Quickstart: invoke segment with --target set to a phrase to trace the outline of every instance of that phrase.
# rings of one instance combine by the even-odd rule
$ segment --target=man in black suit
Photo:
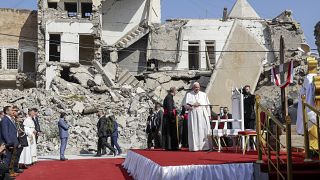
[[[247,85],[243,88],[244,102],[244,123],[245,129],[255,129],[255,107],[254,109],[255,103],[255,95],[251,94],[250,90],[250,86],[248,85]]]
[[[101,151],[105,149],[105,147],[109,148],[110,151],[113,152],[114,156],[116,155],[116,151],[114,147],[112,147],[107,141],[107,139],[109,136],[110,138],[113,131],[113,123],[112,123],[111,116],[106,117],[103,110],[99,110],[97,113],[97,115],[99,119],[97,126],[98,145],[97,150],[97,154],[94,156],[98,157],[102,156]],[[111,121],[111,124],[108,123],[110,123]]]
[[[3,143],[6,145],[7,149],[4,161],[8,167],[9,166],[12,158],[13,158],[13,152],[15,152],[16,148],[19,148],[19,143],[17,133],[17,129],[15,123],[13,110],[11,106],[5,106],[3,112],[4,110],[5,115],[2,120],[1,123],[1,132]],[[18,174],[14,172],[10,172],[10,176],[12,177],[16,177]]]
[[[19,162],[20,156],[23,150],[23,148],[24,147],[20,146],[15,149],[15,153],[13,154],[14,158],[12,158],[13,167],[9,167],[12,168],[13,168],[14,172],[18,173],[22,173],[24,171],[21,169],[19,169]],[[24,125],[23,124],[23,122],[18,122],[23,120],[21,119],[24,117],[20,117],[20,119],[19,120],[18,114],[19,108],[16,106],[12,106],[12,108],[13,118],[19,135],[22,132],[19,131],[22,131],[22,127],[20,127],[20,124]],[[19,140],[19,136],[18,137],[19,145],[21,145],[20,141]]]
[[[35,117],[31,119],[34,121],[36,133],[35,138],[36,136],[36,143],[38,143],[38,137],[42,131],[41,130],[39,122],[38,111],[38,109],[36,108],[31,109],[35,112]]]

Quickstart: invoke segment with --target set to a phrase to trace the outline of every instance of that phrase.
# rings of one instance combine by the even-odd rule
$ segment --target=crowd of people
[[[175,87],[171,87],[162,104],[157,103],[154,109],[150,109],[146,130],[147,136],[147,148],[162,148],[168,150],[178,150],[182,147],[187,148],[191,151],[210,150],[209,136],[211,133],[212,125],[209,123],[218,116],[222,119],[231,119],[232,115],[228,111],[228,107],[223,107],[219,115],[212,111],[210,103],[206,93],[200,91],[200,84],[197,82],[193,84],[193,90],[187,93],[184,98],[182,107],[178,110],[175,106],[174,97],[177,91]],[[1,118],[0,127],[0,145],[1,160],[0,162],[1,178],[9,177],[15,177],[25,169],[37,162],[37,150],[38,136],[42,133],[39,122],[38,111],[36,108],[29,109],[27,115],[16,106],[5,106],[0,113]],[[118,143],[118,124],[114,115],[111,113],[106,114],[104,110],[100,109],[96,114],[99,119],[97,125],[97,131],[98,143],[96,158],[107,154],[106,147],[111,151],[108,155],[120,155],[122,151]],[[254,129],[255,125],[254,102],[255,96],[250,93],[250,86],[245,86],[243,90],[244,98],[244,117],[245,129]],[[58,121],[58,125],[60,141],[60,160],[63,161],[69,160],[65,157],[65,152],[69,135],[68,131],[70,127],[66,119],[67,114],[62,112]],[[231,128],[231,123],[228,123],[228,128]]]
[[[162,148],[166,150],[178,150],[181,148],[189,148],[189,151],[199,151],[211,149],[213,144],[210,141],[211,131],[214,126],[211,121],[217,119],[232,119],[232,114],[229,113],[228,107],[221,107],[220,113],[218,114],[212,111],[212,107],[206,94],[200,90],[200,84],[196,81],[193,85],[193,89],[185,95],[181,108],[176,108],[174,98],[176,91],[176,87],[171,87],[162,104],[156,104],[155,108],[150,110],[150,114],[147,121],[147,127],[146,132],[148,136],[147,147],[148,149],[155,148]],[[247,85],[241,90],[244,97],[244,129],[255,129],[255,113],[254,108],[255,100],[255,96],[250,93],[250,86]],[[234,143],[231,139],[225,138],[226,145],[230,147]],[[230,121],[227,125],[228,130],[232,128],[232,124]],[[218,125],[218,129],[223,129],[224,123]]]
[[[107,147],[110,151],[109,155],[121,155],[122,151],[118,143],[118,124],[115,117],[112,113],[105,114],[105,110],[100,109],[99,111],[98,109],[97,115],[99,119],[98,121],[97,128],[98,144],[96,157],[99,157],[106,154],[106,149]],[[111,143],[107,142],[110,137]]]
[[[0,162],[0,180],[5,179],[11,179],[16,177],[26,169],[38,162],[37,155],[37,149],[38,137],[42,133],[39,122],[38,109],[34,108],[28,109],[27,115],[16,106],[5,106],[1,112],[0,110],[0,153],[1,157]],[[96,156],[98,157],[106,154],[106,147],[110,149],[109,155],[120,155],[122,151],[118,143],[118,125],[114,115],[110,113],[106,115],[103,109],[96,112],[99,119],[97,126],[98,146],[98,150]],[[60,160],[63,161],[69,160],[65,156],[65,152],[67,145],[69,135],[68,131],[71,126],[67,121],[65,112],[61,112],[58,122],[59,135],[60,139]],[[110,137],[111,143],[107,142]]]
[[[38,115],[38,110],[34,108],[28,110],[27,115],[16,106],[5,106],[0,113],[1,118],[0,127],[0,141],[1,145],[0,150],[1,155],[0,166],[0,179],[9,179],[14,178],[24,171],[23,169],[26,169],[36,163],[37,163],[37,145],[38,137],[41,133]]]

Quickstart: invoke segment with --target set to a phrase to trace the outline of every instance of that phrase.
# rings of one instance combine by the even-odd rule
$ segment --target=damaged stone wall
[[[2,74],[0,76],[0,84],[2,88],[7,87],[16,88],[21,88],[25,85],[34,86],[35,79],[34,68],[36,62],[37,44],[37,11],[23,10],[0,8],[0,39],[1,63]],[[8,59],[7,50],[10,49],[14,49],[18,51],[17,58],[17,67],[12,69],[12,62],[8,68]],[[29,73],[24,73],[26,69],[33,69]],[[28,53],[33,53],[33,58],[27,55]]]
[[[280,38],[281,34],[284,38],[285,46],[285,62],[294,61],[294,79],[293,83],[289,86],[288,91],[288,98],[293,99],[295,103],[297,103],[300,89],[299,83],[303,82],[304,77],[307,75],[307,69],[306,56],[297,50],[301,43],[305,43],[305,37],[303,31],[300,26],[292,17],[292,11],[285,11],[277,17],[271,21],[267,22],[268,26],[268,30],[270,34],[270,38],[272,42],[272,46],[275,51],[279,51],[280,43]],[[258,83],[256,92],[254,93],[261,95],[263,104],[264,103],[269,107],[275,106],[278,110],[281,106],[280,97],[280,89],[271,82],[271,75],[270,68],[274,65],[278,66],[280,64],[279,53],[275,52],[275,62],[264,65],[264,71],[261,75]]]
[[[267,25],[270,36],[272,40],[272,46],[275,51],[279,51],[280,47],[280,37],[283,36],[285,43],[285,62],[292,60],[290,59],[295,59],[299,58],[299,54],[297,48],[300,47],[300,44],[305,42],[305,39],[303,31],[300,25],[296,21],[292,19],[292,12],[290,11],[284,11],[284,12],[270,22],[270,20]],[[280,63],[279,62],[279,53],[275,53],[276,62]]]
[[[131,74],[136,75],[145,72],[147,64],[146,54],[147,50],[148,35],[147,37],[147,35],[143,37],[138,41],[131,45],[128,49],[120,50],[118,52],[118,63],[120,68],[123,68],[128,70]]]
[[[157,25],[155,24],[150,34],[151,41],[148,49],[153,49],[150,53],[148,59],[150,60],[154,59],[161,62],[178,63],[180,59],[179,57],[180,53],[181,41],[182,41],[181,28],[188,22],[185,20],[174,20],[166,23],[162,25]],[[169,50],[171,51],[162,51],[165,49]]]
[[[92,23],[91,34],[94,38],[94,47],[89,47],[94,49],[94,60],[98,60],[100,63],[102,59],[101,54],[101,44],[102,46],[101,37],[101,23],[100,16],[102,12],[101,1],[94,0],[92,6],[92,13],[91,17],[87,18],[81,18],[80,14],[75,17],[69,17],[67,12],[58,8],[56,9],[48,8],[47,0],[38,0],[38,20],[39,18],[38,25],[38,57],[39,59],[37,79],[37,87],[41,88],[45,87],[46,76],[45,72],[46,66],[46,62],[50,59],[47,57],[49,52],[48,48],[48,42],[49,38],[48,35],[49,29],[46,28],[48,22],[69,23]],[[75,39],[77,43],[79,41]]]

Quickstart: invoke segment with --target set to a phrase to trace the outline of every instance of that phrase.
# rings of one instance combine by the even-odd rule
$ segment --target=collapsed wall
[[[59,150],[59,140],[57,122],[59,117],[59,113],[63,111],[67,113],[67,120],[71,125],[69,142],[68,143],[67,154],[91,153],[95,153],[97,146],[96,126],[98,119],[94,114],[98,109],[102,109],[106,110],[107,114],[111,113],[115,114],[119,127],[119,144],[124,150],[132,148],[146,148],[146,138],[145,127],[149,109],[154,107],[153,103],[141,87],[134,88],[129,85],[124,85],[116,89],[112,89],[105,86],[101,77],[93,70],[88,71],[85,67],[76,68],[72,67],[64,67],[58,76],[54,78],[52,85],[52,90],[48,91],[41,89],[27,89],[22,91],[18,90],[6,89],[0,90],[1,107],[10,104],[18,105],[18,107],[26,113],[28,108],[35,107],[39,109],[40,115],[40,123],[43,133],[40,137],[38,147],[39,155],[49,155],[58,154]],[[82,84],[78,81],[86,75],[88,79],[86,85]],[[70,76],[63,74],[71,70]]]
[[[257,89],[255,93],[260,95],[262,97],[262,101],[269,107],[274,107],[279,109],[281,105],[280,98],[280,88],[278,87],[272,82],[270,69],[274,66],[279,67],[280,63],[280,56],[279,52],[280,48],[280,39],[281,35],[284,39],[285,45],[285,57],[284,59],[285,65],[292,60],[294,63],[294,79],[293,83],[289,86],[288,91],[288,98],[293,100],[297,103],[299,92],[299,84],[301,84],[307,72],[306,60],[306,56],[299,52],[298,47],[303,43],[305,43],[305,37],[302,29],[299,23],[296,22],[292,17],[292,12],[287,10],[282,13],[277,17],[271,21],[267,21],[268,33],[271,40],[271,45],[274,51],[274,62],[269,63],[264,66],[264,70],[257,85]]]

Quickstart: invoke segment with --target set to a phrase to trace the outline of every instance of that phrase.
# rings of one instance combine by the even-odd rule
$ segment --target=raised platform
[[[254,163],[257,159],[257,155],[256,152],[250,152],[244,156],[240,153],[229,152],[190,152],[186,150],[175,151],[153,150],[129,150],[123,166],[134,179],[143,180],[154,179],[152,180],[169,179],[175,180],[178,179],[231,179],[250,180],[254,179]]]
[[[170,180],[174,180],[179,179],[183,180],[188,179],[219,179],[223,180],[227,179],[252,180],[263,180],[274,179],[276,176],[276,172],[272,169],[269,173],[266,157],[263,155],[264,164],[259,164],[255,163],[258,157],[257,152],[253,151],[248,152],[244,155],[240,152],[235,152],[235,150],[229,148],[229,151],[225,150],[221,152],[190,152],[186,149],[178,151],[152,150],[129,150],[126,159],[122,165],[133,178],[139,180],[150,180],[148,179],[159,180],[163,179]],[[293,170],[293,176],[299,179],[302,177],[310,177],[311,179],[320,175],[319,163],[315,162],[307,163],[304,162],[304,154],[301,152],[292,152]],[[285,152],[280,152],[280,159],[284,160],[280,165],[280,170],[286,177],[286,156]],[[271,159],[275,160],[275,153],[272,153]]]

